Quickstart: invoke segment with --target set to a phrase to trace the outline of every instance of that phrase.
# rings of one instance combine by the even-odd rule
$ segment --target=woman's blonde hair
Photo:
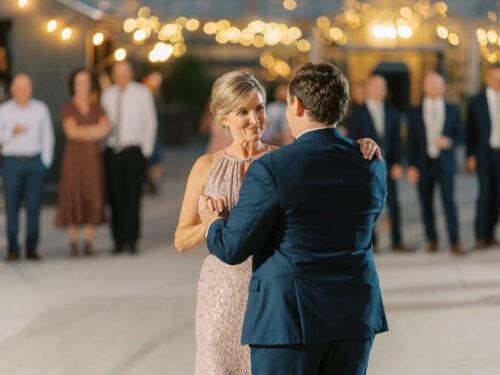
[[[232,71],[223,75],[217,79],[213,86],[211,94],[210,111],[218,125],[222,126],[221,120],[225,116],[246,106],[250,99],[252,94],[255,90],[261,95],[265,104],[266,98],[266,93],[264,89],[257,79],[252,74],[241,71]]]

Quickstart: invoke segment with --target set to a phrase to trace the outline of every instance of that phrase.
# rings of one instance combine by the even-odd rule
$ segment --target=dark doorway
[[[373,73],[384,77],[387,83],[388,92],[387,101],[399,109],[400,111],[405,112],[409,109],[410,103],[410,82],[409,71],[407,67],[404,63],[382,62],[375,69]]]

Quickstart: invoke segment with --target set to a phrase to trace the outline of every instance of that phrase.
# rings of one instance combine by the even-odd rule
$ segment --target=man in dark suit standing
[[[207,242],[210,252],[227,264],[239,264],[253,254],[253,274],[249,286],[249,296],[242,334],[242,344],[249,344],[251,349],[252,371],[253,375],[365,374],[374,335],[388,330],[372,249],[372,228],[385,203],[387,172],[385,162],[362,159],[356,143],[340,134],[336,127],[346,110],[348,98],[348,84],[344,75],[332,64],[308,64],[301,67],[290,81],[288,93],[287,119],[295,142],[265,155],[251,164],[245,177],[238,202],[227,219],[222,219],[209,209],[211,202],[206,197],[200,197],[200,219],[208,227]]]
[[[452,254],[463,254],[463,250],[459,241],[459,231],[457,211],[454,196],[454,178],[456,170],[455,151],[456,146],[461,142],[463,125],[458,107],[446,102],[444,98],[446,87],[443,77],[437,73],[430,73],[425,76],[423,86],[424,98],[422,104],[411,111],[409,119],[408,154],[408,179],[410,183],[418,184],[418,189],[422,210],[426,237],[428,241],[428,251],[434,252],[438,250],[433,207],[433,192],[435,184],[439,183],[445,210],[445,214]]]
[[[382,149],[389,168],[387,205],[388,205],[391,224],[391,231],[392,247],[394,251],[404,251],[408,248],[403,244],[400,227],[400,213],[397,190],[397,182],[402,176],[403,171],[401,164],[401,147],[399,113],[393,106],[385,102],[387,92],[386,81],[381,75],[374,75],[367,81],[366,88],[366,103],[358,106],[354,110],[350,121],[349,136],[354,140],[362,138],[370,138],[380,145]],[[374,233],[374,243],[376,247],[376,237]]]
[[[500,64],[498,63],[489,67],[486,73],[486,89],[471,99],[468,112],[466,141],[467,151],[467,168],[469,172],[477,172],[479,184],[479,196],[477,201],[475,226],[476,244],[477,249],[483,249],[493,245],[498,245],[494,235],[495,226],[497,222],[500,200]]]

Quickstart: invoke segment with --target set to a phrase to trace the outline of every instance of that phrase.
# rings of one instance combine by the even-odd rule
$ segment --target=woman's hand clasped
[[[373,158],[374,154],[377,160],[381,160],[382,158],[381,150],[380,149],[376,142],[369,138],[362,138],[356,141],[356,142],[360,147],[360,152],[362,153],[362,157],[367,160],[371,160]]]

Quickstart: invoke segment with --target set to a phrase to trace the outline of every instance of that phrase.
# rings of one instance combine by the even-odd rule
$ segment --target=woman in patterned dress
[[[93,244],[94,225],[105,223],[104,211],[105,199],[104,175],[102,157],[100,147],[100,141],[108,134],[111,129],[104,111],[100,105],[92,100],[92,76],[90,72],[84,69],[77,69],[70,77],[70,91],[73,98],[63,106],[61,112],[64,131],[67,139],[62,163],[61,176],[59,187],[57,215],[55,221],[56,226],[68,228],[70,240],[70,250],[73,256],[77,256],[81,254],[78,239],[78,225],[85,225],[85,234],[84,255],[94,255]]]

